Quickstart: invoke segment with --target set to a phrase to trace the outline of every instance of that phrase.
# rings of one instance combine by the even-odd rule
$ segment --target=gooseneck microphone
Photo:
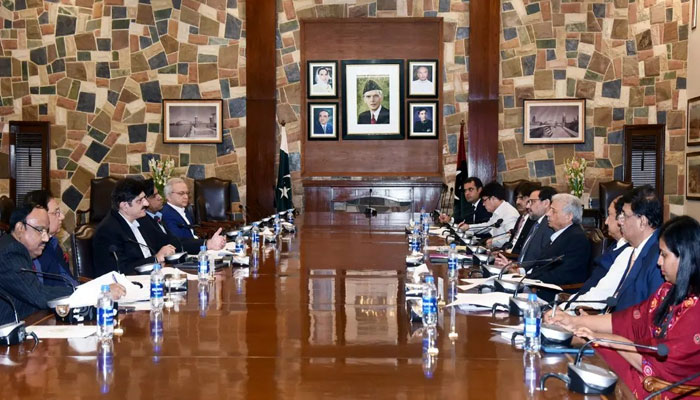
[[[9,304],[13,311],[15,319],[15,322],[11,322],[0,326],[0,345],[7,346],[18,344],[24,341],[27,336],[24,321],[19,321],[17,310],[11,297],[6,294],[2,291],[0,291],[0,298]],[[31,335],[35,340],[34,348],[38,343],[38,337],[32,333]]]
[[[610,339],[596,338],[588,341],[580,348],[578,352],[575,360],[574,365],[579,365],[584,352],[587,347],[594,343],[606,343],[622,345],[645,349],[655,351],[658,356],[662,357],[666,357],[669,353],[669,349],[667,345],[663,343],[658,344],[658,346],[643,345],[641,344]]]
[[[498,219],[498,220],[494,222],[494,223],[484,227],[481,228],[477,231],[473,233],[476,235],[486,232],[488,229],[493,228],[499,228],[503,222],[503,219]]]
[[[558,305],[566,303],[565,309],[569,307],[571,303],[592,304],[604,304],[608,307],[615,307],[617,304],[617,300],[614,296],[610,296],[605,299],[599,300],[592,300],[572,301],[571,299],[563,300],[559,300],[555,299],[555,300],[549,303],[552,309],[551,317],[554,317],[556,312],[558,308]]]
[[[478,245],[483,245],[487,241],[490,239],[492,239],[507,235],[509,235],[513,233],[513,231],[512,229],[510,230],[494,236],[483,238],[480,241],[479,239]]]
[[[127,241],[138,245],[141,247],[147,248],[151,252],[151,256],[155,257],[156,253],[148,244],[144,244],[139,242],[138,241],[127,237],[128,238],[125,238]]]
[[[121,270],[118,256],[117,255],[117,251],[118,249],[116,245],[110,245],[108,249],[114,258],[116,263],[117,272],[121,273]]]
[[[76,288],[76,287],[74,283],[72,282],[66,277],[60,274],[51,273],[39,271],[37,271],[30,269],[25,268],[21,268],[20,271],[21,272],[31,273],[40,276],[53,278],[57,280],[61,280],[63,281],[71,287],[74,292]]]
[[[564,258],[564,254],[557,257],[544,260],[537,260],[540,262],[545,262],[547,263],[534,267],[530,274],[525,274],[519,281],[515,289],[513,298],[516,297],[519,290],[523,283],[526,278],[532,278],[535,270],[539,273],[548,269],[553,265],[560,261]]]
[[[680,386],[685,383],[697,378],[700,377],[700,372],[694,373],[696,374],[691,375],[665,387],[650,394],[643,400],[650,400],[659,395],[660,394]],[[688,395],[698,392],[699,389],[691,390],[683,394]]]
[[[539,264],[542,264],[542,268],[554,262],[556,262],[562,259],[563,255],[551,258],[550,258],[526,261],[520,263],[520,266],[524,268]],[[501,271],[498,276],[498,279],[501,279],[503,275],[508,268],[510,266],[515,263],[515,261],[511,261],[503,267]],[[528,277],[526,273],[524,278]]]

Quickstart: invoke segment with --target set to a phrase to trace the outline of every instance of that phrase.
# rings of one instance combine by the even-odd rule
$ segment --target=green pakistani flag
[[[285,211],[294,208],[292,200],[291,180],[289,163],[289,159],[286,129],[282,125],[280,133],[280,150],[278,175],[275,193],[275,203],[278,212]]]

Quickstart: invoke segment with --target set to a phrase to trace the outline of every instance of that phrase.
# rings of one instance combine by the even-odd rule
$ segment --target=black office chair
[[[7,196],[3,195],[4,196],[0,196],[0,231],[5,232],[9,232],[10,228],[9,223],[11,214],[15,207],[14,201]]]
[[[76,229],[76,230],[71,236],[71,244],[74,275],[80,280],[91,279],[95,278],[95,270],[93,264],[93,260],[92,239],[96,230],[88,224]]]
[[[599,182],[599,209],[603,220],[605,220],[608,215],[607,210],[611,201],[626,192],[633,189],[633,185],[634,184],[617,180],[614,180],[606,182]]]
[[[111,194],[119,179],[111,177],[100,178],[92,179],[90,186],[90,205],[88,210],[78,210],[76,213],[76,228],[88,224],[96,227],[109,213],[111,209]]]

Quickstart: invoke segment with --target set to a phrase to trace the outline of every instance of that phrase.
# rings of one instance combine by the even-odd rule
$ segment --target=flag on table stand
[[[289,162],[288,146],[287,141],[286,129],[283,124],[280,131],[280,145],[279,164],[278,175],[275,193],[275,203],[278,212],[285,211],[294,208],[292,200],[291,180]]]
[[[463,185],[468,176],[466,156],[464,141],[464,134],[465,124],[462,120],[460,132],[458,147],[457,169],[456,172],[454,192],[454,202],[453,217],[456,222],[463,220],[463,215],[468,211],[468,205],[464,195]]]

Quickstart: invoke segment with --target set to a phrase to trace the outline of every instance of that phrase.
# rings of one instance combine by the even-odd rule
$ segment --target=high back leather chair
[[[607,218],[608,214],[607,210],[610,202],[617,197],[632,189],[634,184],[617,180],[613,180],[611,181],[599,183],[599,210],[603,221]]]
[[[607,242],[605,236],[601,230],[595,227],[584,227],[585,232],[588,239],[591,245],[591,255],[589,263],[589,272],[592,272],[593,267],[594,263],[593,261],[603,254],[605,250],[605,246]]]
[[[195,211],[195,217],[198,223],[205,222],[226,221],[231,219],[230,206],[231,208],[230,191],[231,181],[212,177],[201,180],[195,180],[194,185],[194,195],[195,201],[194,205]]]
[[[0,230],[4,232],[9,232],[10,228],[9,223],[11,214],[15,207],[14,201],[7,196],[3,195],[4,196],[0,196]]]
[[[87,225],[77,229],[71,236],[71,244],[74,273],[77,278],[95,278],[95,270],[93,265],[92,248],[92,239],[95,232],[94,226]]]
[[[87,224],[96,226],[100,222],[108,215],[111,209],[111,194],[119,179],[112,177],[107,177],[103,178],[91,179],[90,202],[89,210],[78,210],[76,213],[77,227]],[[86,213],[88,217],[86,222],[85,218]]]

